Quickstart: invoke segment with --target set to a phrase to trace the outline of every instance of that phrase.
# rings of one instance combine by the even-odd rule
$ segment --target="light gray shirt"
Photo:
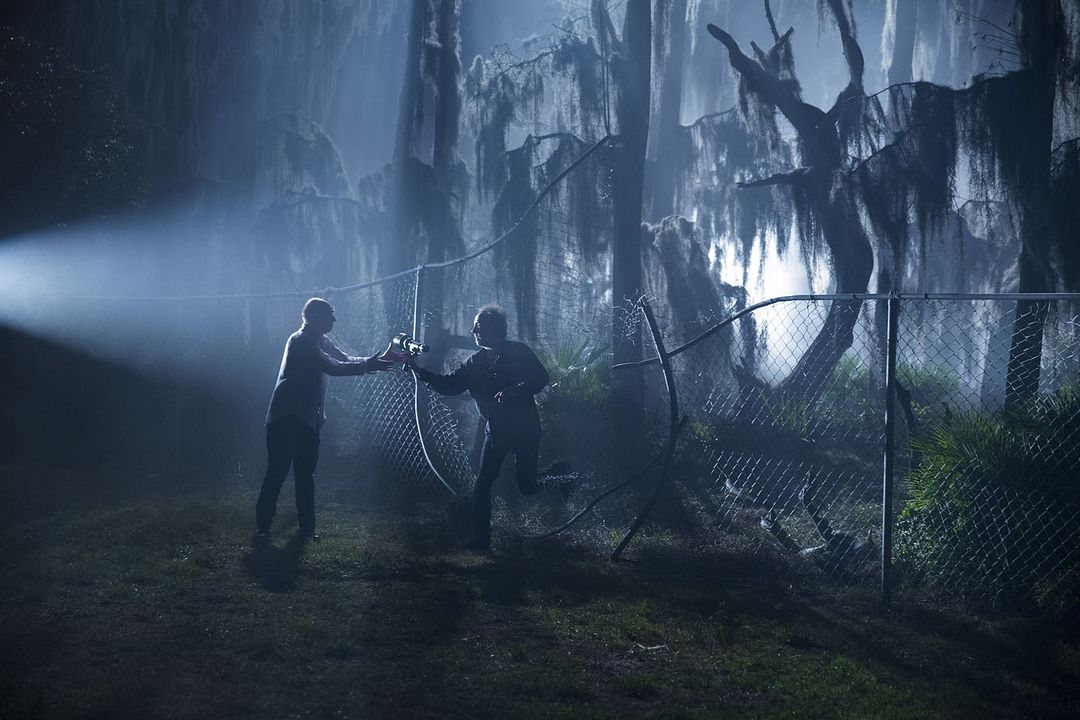
[[[378,361],[373,357],[352,357],[345,354],[324,335],[314,332],[305,325],[291,335],[286,343],[278,375],[266,419],[267,424],[284,417],[294,416],[319,433],[325,421],[325,394],[328,375],[338,376],[359,375],[374,370],[373,364]]]

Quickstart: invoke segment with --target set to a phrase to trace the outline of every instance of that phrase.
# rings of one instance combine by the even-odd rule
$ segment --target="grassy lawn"
[[[879,613],[872,588],[844,589],[775,561],[693,552],[673,540],[647,536],[634,544],[635,563],[613,564],[594,551],[557,541],[533,542],[500,534],[490,557],[459,552],[440,519],[379,514],[324,502],[319,513],[323,543],[302,546],[284,531],[264,545],[251,538],[253,497],[238,494],[212,498],[148,500],[37,515],[5,525],[0,541],[0,717],[113,718],[311,717],[328,718],[788,717],[792,718],[1077,717],[1080,712],[1080,643],[1034,621],[976,616],[957,609],[900,596],[889,614]],[[286,492],[279,526],[289,525]]]

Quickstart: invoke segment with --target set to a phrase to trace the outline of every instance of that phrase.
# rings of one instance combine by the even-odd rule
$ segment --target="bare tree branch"
[[[684,129],[690,129],[702,124],[711,119],[731,114],[735,112],[737,108],[733,107],[726,110],[707,114],[700,117],[688,125],[680,126]]]
[[[769,0],[764,0],[764,7],[769,26],[774,39],[774,44],[779,44],[781,37],[778,31],[771,8]]]
[[[826,0],[828,5],[834,16],[840,32],[844,55],[848,65],[850,79],[848,87],[862,89],[865,62],[863,54],[854,34],[851,24],[843,5],[843,0]]]
[[[768,67],[769,63],[767,54],[752,40],[750,44],[759,64],[763,67]]]
[[[819,125],[825,118],[825,113],[819,109],[802,101],[790,86],[782,82],[768,72],[758,63],[744,54],[739,47],[737,42],[726,32],[713,24],[707,24],[707,31],[726,47],[732,67],[742,75],[750,87],[778,109],[792,124],[804,140],[810,140],[816,136]]]
[[[530,138],[535,142],[540,142],[553,139],[572,139],[580,145],[590,144],[576,134],[569,132],[554,132],[540,135],[529,135],[523,145],[528,142]]]
[[[957,11],[956,15],[959,18],[967,18],[976,22],[980,22],[990,26],[996,29],[1005,35],[1009,36],[1018,41],[1018,37],[1016,33],[1000,26],[992,22],[988,19],[966,11]]]
[[[603,35],[602,41],[610,42],[611,46],[616,50],[616,54],[622,55],[622,42],[612,22],[610,14],[603,0],[593,0],[591,8],[593,23],[596,28],[597,32]]]
[[[779,65],[778,59],[781,47],[788,41],[794,30],[792,26],[787,31],[776,40],[770,51],[765,52],[753,40],[750,44],[758,60],[759,64],[772,74]]]

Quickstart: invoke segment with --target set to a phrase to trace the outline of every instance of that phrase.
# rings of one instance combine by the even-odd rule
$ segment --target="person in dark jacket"
[[[412,358],[406,359],[419,378],[441,395],[455,395],[469,390],[486,425],[480,467],[472,500],[472,535],[466,546],[481,552],[490,549],[491,488],[510,452],[515,455],[517,486],[522,493],[529,495],[537,493],[537,464],[541,431],[539,415],[534,398],[549,382],[549,375],[533,351],[525,344],[507,339],[507,318],[503,310],[495,305],[487,305],[478,311],[471,331],[479,350],[448,375],[441,375],[416,366]]]
[[[321,430],[326,418],[324,412],[327,376],[359,375],[392,368],[396,365],[389,347],[381,356],[351,357],[342,352],[326,335],[332,328],[336,319],[333,306],[322,298],[310,298],[302,308],[302,326],[288,338],[266,419],[266,439],[268,463],[256,507],[256,529],[259,536],[268,537],[280,490],[292,465],[300,539],[318,541],[319,537],[315,532],[314,473],[317,464]]]

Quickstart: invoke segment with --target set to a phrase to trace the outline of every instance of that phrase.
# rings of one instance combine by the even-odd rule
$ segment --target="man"
[[[480,467],[473,496],[472,536],[466,546],[481,553],[490,549],[491,488],[508,454],[515,453],[517,485],[522,492],[530,495],[537,492],[537,460],[541,430],[539,416],[533,397],[549,383],[548,373],[528,345],[507,339],[507,317],[497,305],[486,305],[475,316],[472,331],[478,350],[449,375],[440,375],[416,366],[413,357],[405,358],[418,377],[440,394],[453,395],[469,390],[486,425]]]
[[[268,462],[256,508],[256,527],[258,536],[268,537],[280,490],[291,464],[294,474],[299,537],[304,540],[318,541],[319,537],[315,532],[314,473],[318,458],[321,429],[325,421],[324,410],[327,376],[359,375],[388,369],[394,366],[394,360],[388,357],[390,347],[382,356],[348,357],[326,337],[336,321],[333,305],[321,298],[310,298],[302,308],[302,327],[288,338],[266,420],[266,438]]]

